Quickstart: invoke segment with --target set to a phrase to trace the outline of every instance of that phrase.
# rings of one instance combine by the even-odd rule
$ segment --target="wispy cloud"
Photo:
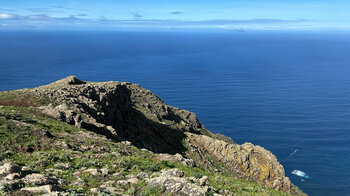
[[[12,14],[5,13],[1,13],[0,16],[0,21],[1,19],[5,20],[14,19],[20,16]]]
[[[50,8],[27,8],[26,10],[30,12],[39,13],[62,13],[62,11],[54,10]]]
[[[185,12],[176,11],[174,12],[170,12],[170,14],[176,15],[183,14]]]
[[[51,13],[44,13],[28,15],[17,15],[6,13],[0,14],[0,23],[7,25],[2,28],[17,27],[28,27],[26,26],[45,28],[66,27],[67,29],[74,28],[74,29],[81,28],[90,28],[99,27],[99,29],[174,29],[223,29],[227,30],[242,29],[266,29],[291,28],[295,26],[304,26],[313,21],[302,19],[292,20],[270,19],[233,20],[209,20],[197,21],[175,20],[153,20],[143,19],[141,14],[135,12],[131,13],[134,19],[126,20],[118,20],[106,18],[105,15],[95,19],[88,19],[86,14],[81,14],[71,15],[64,17],[53,17],[49,15]]]
[[[141,19],[143,16],[137,12],[132,12],[134,13],[131,13],[134,19]]]
[[[79,17],[84,17],[89,15],[85,14],[74,14],[76,15],[72,15],[70,16]]]
[[[12,12],[17,11],[13,9],[1,8],[0,8],[0,11],[3,12]]]
[[[49,6],[49,8],[54,8],[64,10],[70,10],[85,11],[89,11],[86,9],[74,8],[62,6],[54,5],[53,6]]]

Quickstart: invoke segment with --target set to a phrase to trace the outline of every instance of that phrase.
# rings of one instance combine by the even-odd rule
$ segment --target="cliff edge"
[[[145,172],[144,169],[134,168],[138,163],[131,164],[129,168],[120,171],[128,174],[119,179],[110,181],[117,183],[119,188],[128,190],[134,187],[131,194],[143,194],[144,188],[139,190],[132,185],[131,178],[137,183],[143,182],[146,187],[153,187],[160,188],[156,195],[171,192],[177,195],[205,195],[212,194],[231,195],[252,194],[259,195],[263,193],[269,195],[279,194],[306,195],[286,177],[283,167],[272,153],[262,147],[247,143],[239,145],[229,138],[219,134],[213,134],[202,125],[194,113],[167,105],[158,97],[154,93],[135,84],[124,82],[86,82],[71,76],[47,85],[31,89],[4,92],[0,93],[0,105],[3,105],[0,113],[5,125],[5,120],[19,125],[34,127],[33,130],[40,130],[49,135],[53,135],[51,139],[36,138],[42,147],[59,145],[60,150],[84,153],[95,150],[90,146],[91,140],[85,151],[80,148],[85,145],[87,137],[98,142],[101,136],[112,145],[116,144],[126,146],[136,152],[127,152],[128,156],[143,157],[169,166],[161,166],[150,173],[148,169],[142,178],[136,177],[134,171]],[[46,118],[59,122],[67,123],[68,129],[78,129],[75,133],[50,128]],[[95,157],[96,161],[100,161],[102,166],[87,167],[83,168],[76,166],[80,173],[72,176],[76,177],[83,173],[85,169],[92,169],[95,176],[102,174],[103,160]],[[27,158],[43,149],[34,145],[28,150],[28,146],[23,145],[17,149],[26,153]],[[72,141],[61,145],[54,138],[72,137]],[[35,123],[26,121],[11,113],[17,113],[28,118],[34,118]],[[15,149],[2,149],[8,160],[12,158],[10,152]],[[179,170],[174,170],[169,162],[182,165]],[[110,149],[98,153],[107,156],[113,154]],[[108,145],[96,144],[94,148],[107,148]],[[217,175],[230,179],[225,182],[219,180]],[[67,191],[71,185],[64,184],[60,187]],[[71,167],[73,158],[63,162]],[[261,187],[254,190],[244,190],[244,187]],[[116,156],[113,161],[117,162],[125,158]],[[196,179],[194,173],[203,173]],[[25,164],[21,161],[15,161],[16,164]],[[114,149],[115,153],[123,154],[118,150]],[[243,183],[239,189],[237,182]],[[114,192],[114,194],[121,193],[121,190]],[[53,143],[46,144],[48,140]],[[96,188],[97,193],[101,188]],[[80,144],[75,142],[82,140]],[[23,192],[22,188],[18,190]]]

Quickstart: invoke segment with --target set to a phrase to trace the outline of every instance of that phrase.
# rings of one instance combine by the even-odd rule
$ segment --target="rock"
[[[119,196],[120,192],[119,189],[114,187],[107,187],[104,189],[107,193],[114,194],[118,194]]]
[[[148,186],[155,187],[164,187],[165,191],[166,192],[171,193],[175,195],[199,196],[205,196],[207,191],[207,189],[191,183],[187,182],[187,180],[183,178],[168,176],[170,177],[160,176],[162,177],[150,178],[152,179],[147,179],[147,182]]]
[[[122,174],[118,172],[115,173],[113,173],[112,176],[120,176]]]
[[[130,183],[126,180],[120,180],[116,182],[118,183],[116,184],[123,186],[127,185]]]
[[[109,174],[109,172],[108,168],[105,168],[101,169],[101,172],[103,176],[105,176]]]
[[[167,152],[174,154],[184,149],[181,144],[182,136],[180,134],[186,131],[196,133],[200,133],[202,126],[194,113],[190,112],[166,105],[160,98],[150,91],[142,88],[138,85],[124,82],[91,82],[87,83],[78,79],[74,75],[50,84],[30,90],[37,96],[42,97],[46,97],[56,103],[60,103],[57,106],[51,105],[40,107],[43,113],[56,119],[91,131],[106,135],[111,138],[122,136],[124,139],[126,145],[132,144],[141,148],[146,148],[154,152]],[[146,135],[153,135],[148,140],[144,140]]]
[[[47,193],[40,196],[67,196],[70,194],[66,193],[55,191],[56,192]]]
[[[19,173],[21,172],[21,168],[11,163],[6,163],[0,166],[0,177],[7,176],[8,174],[15,173]]]
[[[57,81],[53,83],[49,84],[52,85],[76,85],[85,84],[87,83],[77,78],[75,77],[77,76],[69,76],[65,78]]]
[[[9,174],[3,179],[8,180],[12,180],[19,179],[20,178],[20,174],[18,173],[11,173],[13,174]]]
[[[127,179],[128,179],[136,177],[134,174],[131,174],[124,177]]]
[[[139,148],[144,148],[154,153],[169,153],[159,159],[180,162],[189,166],[201,166],[204,162],[203,168],[209,171],[217,171],[213,162],[218,162],[239,176],[253,179],[261,185],[292,194],[303,194],[285,175],[283,168],[274,155],[261,147],[250,144],[237,145],[231,139],[221,135],[216,135],[205,129],[201,124],[194,113],[166,105],[163,100],[150,91],[142,88],[138,85],[124,82],[84,82],[72,76],[56,82],[30,90],[35,96],[47,98],[60,105],[52,105],[41,107],[42,112],[56,119],[105,136],[111,140],[123,141],[124,148],[130,147],[131,144]],[[103,150],[90,146],[81,151],[90,150],[98,152]],[[195,155],[187,153],[187,146]],[[93,175],[97,175],[98,171],[92,170]],[[182,153],[186,158],[176,153]]]
[[[132,143],[129,141],[125,141],[121,142],[122,144],[130,146]]]
[[[68,169],[72,166],[68,163],[58,163],[54,165],[56,167],[62,169]]]
[[[188,159],[184,158],[181,154],[178,153],[174,155],[172,155],[164,153],[159,153],[161,154],[157,154],[157,159],[159,160],[166,161],[179,162],[185,165],[192,167],[194,166],[194,161],[192,159]]]
[[[174,168],[176,169],[167,170],[163,170],[161,171],[162,175],[162,176],[171,177],[183,177],[184,175],[184,174],[181,170]]]
[[[91,188],[90,191],[92,193],[98,193],[100,191],[96,188]]]
[[[89,173],[94,176],[98,175],[99,173],[97,169],[86,169],[88,170],[84,170],[83,173]]]
[[[25,184],[32,184],[39,185],[56,184],[57,182],[57,180],[50,178],[47,177],[41,174],[36,174],[37,173],[33,174],[30,174],[24,177],[22,180]]]
[[[126,181],[129,182],[131,184],[135,184],[139,182],[139,179],[135,177],[131,178]]]
[[[137,177],[138,179],[149,178],[149,175],[148,174],[144,172],[141,172],[137,174]]]
[[[206,186],[208,183],[208,178],[209,180],[208,176],[203,176],[199,181],[200,186]]]
[[[201,187],[188,181],[188,179],[186,178],[181,178],[185,175],[184,174],[181,170],[177,169],[171,169],[169,170],[162,170],[161,172],[161,176],[149,179],[146,179],[148,186],[155,187],[164,187],[166,192],[172,193],[176,195],[180,195],[199,196],[205,196],[208,189],[207,187]]]
[[[52,193],[52,192],[57,190],[57,188],[51,185],[44,185],[46,186],[32,187],[26,187],[21,189],[21,192],[28,192],[32,194],[41,193]]]
[[[192,159],[188,159],[184,158],[181,154],[177,153],[178,154],[175,154],[176,159],[183,164],[188,166],[193,167],[194,165],[194,161]]]
[[[33,169],[26,166],[23,166],[21,170],[24,171],[29,171]]]
[[[284,169],[273,154],[260,146],[255,146],[249,142],[242,145],[232,144],[227,143],[221,140],[217,140],[204,135],[197,135],[189,133],[186,133],[192,145],[192,148],[201,153],[209,154],[214,159],[219,160],[227,166],[232,171],[241,176],[245,176],[253,179],[260,184],[278,190],[293,194],[303,194],[298,188],[291,183],[288,177],[285,177],[285,173]]]

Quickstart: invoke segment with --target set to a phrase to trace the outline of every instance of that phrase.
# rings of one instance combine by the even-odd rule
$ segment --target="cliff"
[[[136,84],[121,82],[86,82],[71,76],[50,84],[32,89],[25,89],[0,93],[0,134],[2,165],[0,169],[0,190],[8,194],[30,194],[43,192],[60,195],[68,194],[95,195],[102,194],[117,195],[121,194],[142,195],[163,195],[169,193],[180,195],[304,195],[285,175],[284,169],[273,154],[262,147],[247,143],[239,145],[229,138],[209,131],[201,124],[194,113],[167,105],[158,97],[150,91],[142,88]],[[1,168],[15,167],[17,171],[9,171],[1,173]],[[10,174],[18,177],[9,178]],[[33,173],[39,175],[32,177]]]

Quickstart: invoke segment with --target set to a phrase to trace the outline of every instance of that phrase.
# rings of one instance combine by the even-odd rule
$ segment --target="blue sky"
[[[57,0],[53,1],[47,0],[0,0],[0,29],[50,29],[93,30],[154,29],[208,29],[231,30],[350,30],[350,0],[173,0],[171,1],[163,0]]]

